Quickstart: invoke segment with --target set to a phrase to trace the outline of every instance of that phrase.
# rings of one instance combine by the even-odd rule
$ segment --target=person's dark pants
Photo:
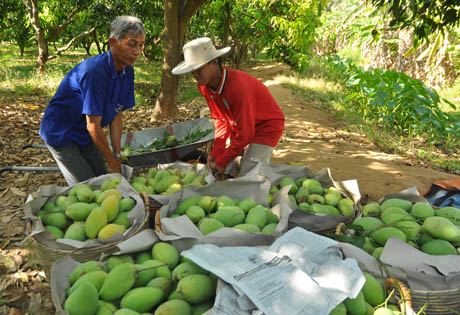
[[[83,147],[73,144],[62,147],[53,147],[47,144],[47,146],[69,186],[74,185],[82,181],[108,173],[105,165],[105,161],[93,142],[91,143]]]

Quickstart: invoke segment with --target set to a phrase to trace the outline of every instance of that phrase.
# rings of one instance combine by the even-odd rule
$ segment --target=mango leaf
[[[430,64],[434,57],[434,56],[439,49],[443,40],[444,39],[443,34],[440,30],[435,41],[435,42],[432,46],[432,48],[428,59],[426,63],[427,67]]]
[[[408,58],[410,56],[416,51],[420,48],[420,42],[417,42],[417,44],[414,44],[414,46],[406,52],[403,56],[404,58]]]
[[[351,94],[346,97],[346,101],[352,100],[353,99],[360,94],[356,92],[355,92]]]

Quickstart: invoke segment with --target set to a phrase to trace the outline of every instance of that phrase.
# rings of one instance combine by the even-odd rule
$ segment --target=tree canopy
[[[375,5],[379,7],[386,7],[388,11],[393,16],[389,25],[399,28],[413,27],[416,38],[419,39],[427,40],[430,34],[436,33],[459,25],[460,21],[460,2],[457,0],[369,0]]]

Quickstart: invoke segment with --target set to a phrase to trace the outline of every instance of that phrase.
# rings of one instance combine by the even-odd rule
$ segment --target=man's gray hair
[[[119,40],[123,39],[127,34],[132,32],[136,34],[143,33],[145,34],[144,26],[140,19],[136,17],[132,16],[118,16],[110,25],[109,38],[115,38]]]

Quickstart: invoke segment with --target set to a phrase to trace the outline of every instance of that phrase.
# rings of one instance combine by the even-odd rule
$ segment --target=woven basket
[[[31,251],[43,269],[48,279],[50,279],[51,271],[51,267],[53,263],[63,257],[68,256],[79,262],[84,262],[92,260],[99,260],[102,253],[110,255],[120,250],[116,246],[125,239],[120,240],[112,243],[94,247],[71,250],[58,249],[47,246],[37,241],[35,237],[31,236],[27,242],[26,245]],[[144,219],[133,235],[134,235],[147,228],[148,228],[150,215],[149,198],[144,192],[140,194],[144,201],[146,213]]]
[[[362,207],[357,207],[355,212],[354,215],[349,218],[346,222],[347,223],[341,222],[336,226],[327,229],[321,230],[316,230],[312,232],[325,236],[327,236],[327,234],[340,234],[340,229],[339,229],[339,233],[337,232],[337,228],[342,228],[343,227],[347,224],[349,224],[359,217],[362,213]]]
[[[150,227],[155,229],[155,231],[159,232],[161,231],[160,216],[160,209],[163,205],[155,200],[153,198],[149,197],[149,202],[150,222]]]
[[[400,306],[404,305],[405,304],[411,308],[412,308],[412,297],[410,291],[403,282],[393,278],[387,278],[389,279],[385,279],[385,286],[387,290],[387,294],[391,294],[390,293],[393,287],[395,288],[395,296],[397,299]],[[400,295],[400,290],[401,291],[403,295],[402,299]]]
[[[427,303],[427,307],[424,311],[425,314],[434,315],[439,315],[460,314],[460,288],[441,290],[421,290],[407,289],[405,285],[398,280],[398,284],[404,293],[407,304],[412,307],[415,312],[419,312]],[[342,228],[346,225],[343,223],[339,223],[336,228],[335,234],[340,235],[343,233]],[[401,300],[399,290],[395,290],[395,295]],[[396,286],[395,283],[387,283],[387,287],[391,286]]]
[[[411,290],[411,294],[413,309],[417,313],[427,302],[427,307],[424,312],[430,315],[439,315],[460,314],[460,288],[454,288],[456,289],[440,290]]]
[[[161,227],[161,221],[160,214],[160,210],[157,210],[155,214],[155,222],[154,227],[156,232],[162,232]]]

